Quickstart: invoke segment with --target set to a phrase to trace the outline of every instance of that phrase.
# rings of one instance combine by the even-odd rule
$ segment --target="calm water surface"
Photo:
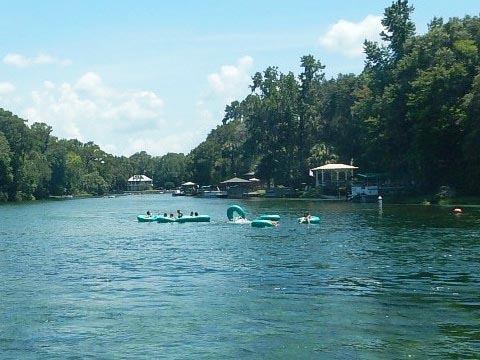
[[[293,200],[238,200],[250,219],[261,213],[281,214],[281,225],[276,228],[261,229],[227,223],[226,210],[233,200],[181,198],[164,195],[151,195],[7,205],[0,206],[0,359],[56,359],[79,358],[122,359],[406,359],[480,359],[480,207],[466,207],[462,216],[451,215],[451,208],[383,204],[383,212],[375,205]],[[136,216],[150,209],[155,212],[194,211],[212,216],[212,223],[182,224],[137,223]],[[298,225],[295,218],[306,210],[322,218],[322,225]]]

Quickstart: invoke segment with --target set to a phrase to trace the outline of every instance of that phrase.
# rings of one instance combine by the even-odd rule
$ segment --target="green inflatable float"
[[[280,220],[280,216],[279,215],[275,215],[263,214],[259,216],[259,219],[264,220],[278,221]]]
[[[198,222],[210,222],[210,216],[208,215],[199,215],[197,216],[183,216],[179,218],[174,218],[158,216],[157,218],[157,222],[160,223],[177,223]]]
[[[141,222],[153,222],[157,221],[157,216],[155,215],[138,215],[137,218],[138,221]]]
[[[258,228],[269,227],[273,227],[277,225],[280,219],[280,215],[261,214],[257,219],[251,221],[251,226]],[[231,205],[227,210],[227,216],[230,221],[232,221],[236,218],[241,217],[239,218],[246,219],[245,211],[238,205]],[[237,216],[234,215],[237,214]]]
[[[245,212],[240,206],[236,205],[231,205],[227,210],[227,219],[228,217],[229,221],[233,221],[234,219],[234,215],[235,213],[239,215],[237,216],[240,217],[243,219],[245,219]]]
[[[210,216],[208,215],[199,215],[195,216],[183,216],[174,220],[178,223],[195,222],[210,222]]]
[[[173,218],[161,216],[153,215],[149,216],[145,215],[138,215],[136,219],[140,222],[147,222],[170,223],[176,223],[199,222],[210,222],[210,216],[208,215],[188,216],[184,216],[180,218]]]
[[[301,224],[320,224],[320,218],[317,216],[311,216],[310,219],[306,219],[305,217],[298,218],[298,222]]]
[[[271,220],[261,219],[256,219],[251,222],[251,226],[254,227],[258,228],[269,227],[273,227],[277,225],[277,223]]]

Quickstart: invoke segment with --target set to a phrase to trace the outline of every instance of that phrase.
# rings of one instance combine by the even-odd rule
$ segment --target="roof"
[[[259,182],[260,180],[260,179],[253,177],[254,178],[250,178],[249,181],[254,182]]]
[[[193,182],[187,182],[180,185],[183,186],[192,186],[197,184]]]
[[[223,184],[235,184],[246,183],[250,183],[250,181],[248,180],[243,179],[236,177],[235,177],[228,180],[221,182]]]
[[[134,175],[128,179],[128,182],[147,182],[152,181],[152,179],[144,175]]]
[[[325,164],[327,165],[320,166],[312,169],[312,171],[327,170],[350,170],[357,169],[359,168],[351,165],[341,164]]]

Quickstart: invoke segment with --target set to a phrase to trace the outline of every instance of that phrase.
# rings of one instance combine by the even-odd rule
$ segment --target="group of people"
[[[165,212],[163,215],[163,217],[168,217],[174,219],[174,218],[180,218],[184,216],[184,214],[180,211],[182,210],[176,210],[177,216],[175,217],[173,213],[170,213],[169,215]],[[190,216],[199,216],[198,212],[195,212],[191,211],[190,214]],[[152,212],[151,211],[147,211],[147,217],[151,217],[152,216]]]

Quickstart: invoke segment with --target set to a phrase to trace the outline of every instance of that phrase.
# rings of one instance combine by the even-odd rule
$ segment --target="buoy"
[[[456,208],[452,211],[456,214],[461,214],[462,213],[462,209],[458,208]]]

